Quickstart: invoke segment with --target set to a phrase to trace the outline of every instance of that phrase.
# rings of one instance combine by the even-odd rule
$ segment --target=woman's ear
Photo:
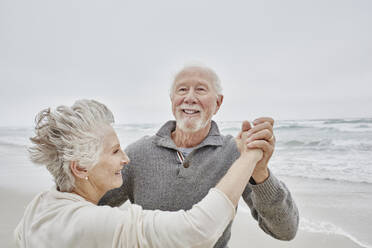
[[[74,161],[71,161],[70,164],[70,169],[73,175],[78,178],[85,179],[87,178],[88,174],[88,173],[87,169],[83,168],[84,167],[79,166],[78,162]]]

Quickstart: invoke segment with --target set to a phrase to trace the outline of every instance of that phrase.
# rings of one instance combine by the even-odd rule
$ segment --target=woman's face
[[[129,159],[127,155],[122,150],[117,136],[114,130],[111,126],[108,126],[103,129],[104,134],[103,149],[98,164],[88,171],[88,176],[90,182],[99,194],[104,194],[111,189],[120,187],[123,183],[122,178],[121,171],[124,165],[129,163]]]

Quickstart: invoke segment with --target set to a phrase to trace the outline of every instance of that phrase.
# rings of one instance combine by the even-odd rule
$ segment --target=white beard
[[[180,116],[179,111],[176,115],[176,124],[179,129],[185,132],[196,132],[204,128],[210,123],[212,116],[208,117],[210,118],[205,119],[205,114],[199,106],[196,106],[184,104],[179,107],[179,109],[185,108],[194,109],[200,111],[200,116],[198,119],[194,120],[190,120],[189,118]]]
[[[177,127],[183,131],[186,132],[196,132],[202,129],[207,126],[208,122],[208,120],[204,122],[202,118],[197,119],[199,120],[192,121],[192,123],[188,123],[186,122],[191,122],[185,118],[183,118],[177,120]]]

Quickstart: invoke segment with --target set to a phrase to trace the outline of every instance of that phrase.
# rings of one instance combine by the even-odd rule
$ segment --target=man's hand
[[[268,169],[268,163],[274,151],[275,145],[275,138],[273,134],[273,130],[274,120],[269,117],[262,117],[253,121],[254,127],[250,127],[248,130],[244,130],[248,133],[248,138],[244,141],[249,149],[255,149],[260,148],[263,152],[263,157],[257,164],[252,175],[253,179],[258,183],[262,183],[267,179],[269,175]],[[244,121],[243,124],[244,127]]]

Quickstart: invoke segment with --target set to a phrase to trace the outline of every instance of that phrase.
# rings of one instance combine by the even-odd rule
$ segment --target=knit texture
[[[145,209],[156,209],[174,211],[181,209],[188,210],[208,193],[209,189],[215,186],[224,175],[233,163],[240,155],[234,139],[231,135],[224,136],[220,134],[217,124],[213,121],[208,136],[181,162],[177,154],[177,148],[170,136],[176,125],[175,121],[169,121],[160,128],[156,135],[144,137],[128,146],[126,151],[131,161],[123,170],[123,185],[119,188],[108,192],[100,201],[100,205],[107,204],[113,206],[121,205],[128,199],[133,203],[141,205]],[[270,176],[265,182],[256,185],[248,184],[243,194],[243,198],[251,210],[251,214],[258,222],[261,229],[276,239],[287,240],[293,239],[297,231],[299,218],[298,211],[289,191],[284,184],[275,177],[270,170]],[[217,248],[226,247],[231,235],[231,222],[215,246]]]

